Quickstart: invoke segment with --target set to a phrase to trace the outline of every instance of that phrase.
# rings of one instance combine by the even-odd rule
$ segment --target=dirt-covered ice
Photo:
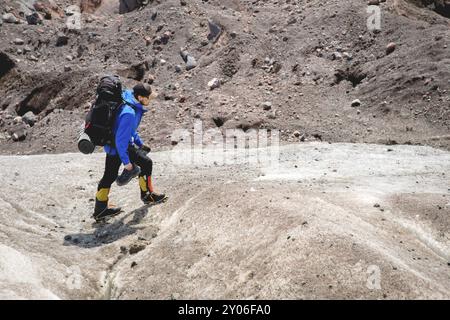
[[[253,299],[282,298],[450,298],[450,153],[428,147],[348,144],[308,143],[279,147],[280,163],[267,161],[267,150],[236,150],[236,164],[223,164],[207,150],[203,152],[203,162],[176,161],[183,153],[172,151],[153,153],[156,188],[171,197],[167,203],[151,207],[141,206],[137,180],[124,187],[112,186],[111,201],[122,206],[125,212],[105,225],[95,225],[90,217],[97,183],[102,174],[104,155],[68,154],[0,157],[2,182],[0,188],[0,298],[110,298],[114,299],[247,298]]]

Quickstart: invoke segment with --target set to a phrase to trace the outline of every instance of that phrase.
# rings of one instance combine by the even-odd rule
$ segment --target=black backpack
[[[86,117],[85,124],[84,133],[88,135],[91,141],[95,146],[114,145],[114,124],[116,119],[117,111],[124,102],[122,98],[122,84],[119,77],[114,75],[115,76],[105,76],[101,78],[97,88],[97,97]]]

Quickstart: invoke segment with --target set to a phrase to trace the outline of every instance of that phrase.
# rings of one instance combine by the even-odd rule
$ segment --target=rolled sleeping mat
[[[94,152],[95,146],[91,141],[89,136],[85,133],[83,132],[81,132],[78,140],[78,150],[84,154],[90,154]]]

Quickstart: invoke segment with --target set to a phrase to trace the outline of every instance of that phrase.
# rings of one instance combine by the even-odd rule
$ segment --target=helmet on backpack
[[[99,83],[97,87],[97,99],[103,100],[110,101],[122,102],[122,84],[120,80],[119,76],[114,75],[112,76],[105,76],[101,78]]]

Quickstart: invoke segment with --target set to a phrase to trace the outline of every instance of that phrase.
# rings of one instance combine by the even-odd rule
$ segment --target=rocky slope
[[[93,97],[98,76],[105,73],[119,73],[129,87],[138,81],[149,81],[160,94],[146,118],[141,130],[143,137],[155,148],[167,147],[174,143],[172,133],[175,128],[191,128],[194,119],[201,119],[207,127],[234,128],[269,128],[282,130],[282,141],[290,142],[314,140],[395,144],[425,144],[448,149],[450,144],[449,45],[450,38],[448,1],[389,0],[376,4],[381,10],[381,29],[372,31],[367,28],[367,1],[359,0],[340,1],[336,0],[273,0],[263,1],[237,0],[147,1],[143,7],[125,14],[119,14],[120,1],[82,0],[80,29],[67,28],[66,21],[72,22],[77,13],[70,5],[81,2],[64,0],[25,0],[18,2],[1,0],[0,7],[3,21],[0,27],[0,109],[0,152],[18,154],[76,151],[74,141],[79,126]],[[189,70],[180,53],[181,47],[196,59],[196,67]],[[207,83],[216,78],[221,86],[211,90]],[[25,20],[35,12],[36,20],[28,18],[33,25]]]

